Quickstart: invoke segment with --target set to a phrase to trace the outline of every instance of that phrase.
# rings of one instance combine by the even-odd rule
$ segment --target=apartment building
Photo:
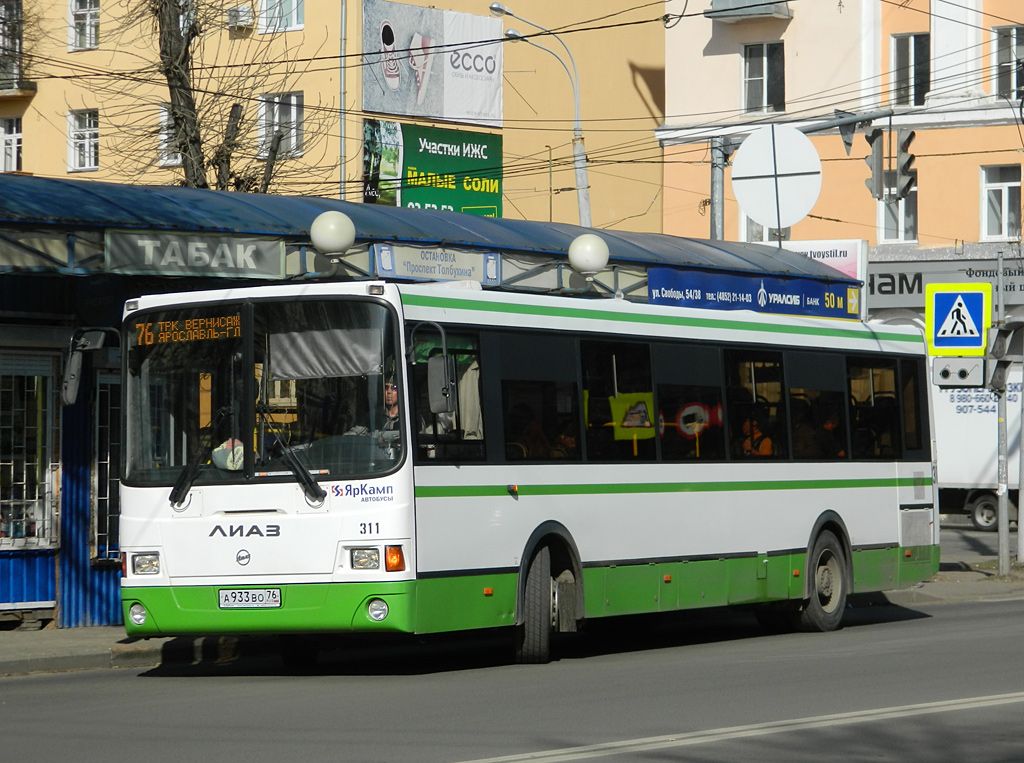
[[[454,0],[441,6],[373,0],[168,0],[163,22],[142,5],[90,0],[56,3],[0,2],[0,33],[4,38],[0,93],[0,135],[3,170],[148,184],[182,182],[190,161],[206,162],[202,173],[211,187],[361,199],[364,144],[383,121],[394,136],[396,124],[431,129],[483,134],[500,153],[464,170],[455,161],[452,173],[482,171],[503,190],[483,211],[530,219],[578,222],[573,147],[577,89],[579,124],[588,156],[593,224],[656,232],[661,226],[659,147],[651,131],[663,122],[664,25],[658,5],[627,10],[610,0],[578,5],[521,0],[503,17],[491,14],[486,0]],[[196,112],[204,154],[197,160],[177,147],[174,113]],[[189,97],[188,102],[170,97],[167,71]],[[160,44],[159,25],[179,34],[175,43]],[[488,105],[453,107],[458,97],[483,99]],[[160,67],[161,55],[185,64]],[[424,186],[416,175],[400,188]],[[503,36],[510,30],[527,39],[513,42]],[[445,133],[426,133],[429,139],[444,143]],[[538,37],[544,27],[557,33]]]
[[[1013,0],[795,0],[767,3],[751,0],[706,0],[669,5],[684,16],[666,35],[667,123],[657,131],[665,150],[665,233],[708,236],[710,212],[711,138],[737,144],[760,125],[786,124],[806,132],[820,157],[822,184],[816,203],[806,217],[782,231],[747,217],[731,190],[731,168],[725,168],[724,238],[742,241],[864,241],[867,254],[865,301],[872,311],[890,308],[923,309],[923,285],[931,281],[994,280],[996,257],[1020,258],[1022,125],[1024,12]],[[873,119],[853,125],[848,149],[838,127],[821,127],[846,115],[873,115]],[[874,151],[869,135],[879,144],[874,170],[866,160]],[[1007,304],[1012,304],[1018,285],[1007,282]]]

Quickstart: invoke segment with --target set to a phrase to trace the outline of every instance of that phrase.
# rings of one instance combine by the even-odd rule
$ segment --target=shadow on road
[[[513,664],[513,633],[510,628],[490,631],[391,638],[383,642],[344,636],[282,641],[274,637],[245,637],[237,639],[173,639],[165,645],[163,665],[141,674],[149,678],[267,675],[374,676],[409,676],[500,667]],[[554,638],[552,653],[555,660],[571,660],[750,639],[800,637],[805,634],[768,634],[757,622],[751,610],[711,609],[667,614],[612,618],[589,622],[584,632]],[[927,617],[918,611],[864,598],[847,610],[843,627],[875,626]]]

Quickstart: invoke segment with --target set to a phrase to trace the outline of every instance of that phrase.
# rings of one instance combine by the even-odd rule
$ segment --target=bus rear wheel
[[[544,545],[536,553],[529,565],[524,593],[522,622],[516,627],[516,662],[522,664],[542,664],[550,661],[550,649],[552,625],[552,613],[555,600],[553,583],[551,575],[551,562],[550,549]]]
[[[841,544],[832,532],[826,530],[819,535],[813,544],[808,572],[813,578],[810,596],[803,604],[798,616],[798,626],[800,630],[810,632],[824,632],[836,630],[840,627],[846,605],[848,576],[846,558]]]

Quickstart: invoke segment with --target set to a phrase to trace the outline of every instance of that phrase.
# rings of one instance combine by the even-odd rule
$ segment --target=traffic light
[[[1021,363],[1024,359],[1024,327],[1018,322],[1005,322],[1002,327],[990,329],[989,334],[990,343],[988,350],[988,358],[995,363],[989,363],[987,387],[998,392],[1005,390],[1010,367],[1014,363]]]
[[[870,169],[870,176],[865,182],[873,198],[881,200],[884,196],[885,189],[884,178],[884,156],[883,152],[884,140],[884,131],[877,128],[864,135],[870,147],[871,151],[865,160]]]
[[[916,136],[915,131],[908,129],[899,129],[898,134],[898,144],[896,174],[896,191],[898,198],[906,198],[914,186],[916,181],[915,177],[912,172],[915,156],[908,151]]]

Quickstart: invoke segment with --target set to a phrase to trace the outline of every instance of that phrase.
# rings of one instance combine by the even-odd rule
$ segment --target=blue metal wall
[[[94,566],[91,561],[90,499],[92,435],[90,417],[91,389],[83,384],[76,404],[63,409],[62,432],[62,493],[60,550],[58,558],[58,608],[57,619],[59,627],[117,625],[123,622],[119,601],[120,583],[120,568]],[[92,374],[83,374],[83,380]]]
[[[55,551],[0,551],[0,605],[23,602],[41,602],[54,601],[56,597],[56,577]]]

